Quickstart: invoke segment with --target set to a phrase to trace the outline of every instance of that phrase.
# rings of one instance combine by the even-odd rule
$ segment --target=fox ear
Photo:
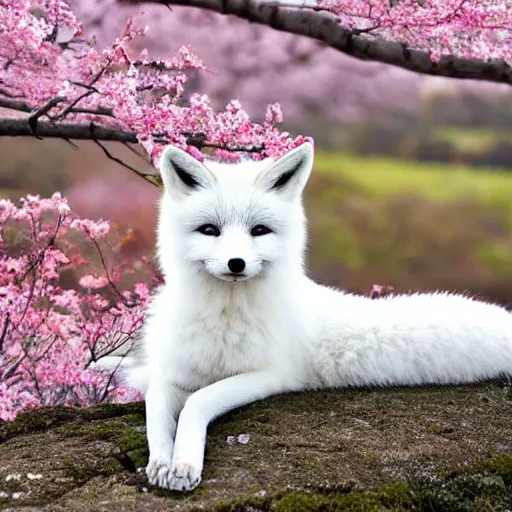
[[[173,195],[178,194],[178,195],[189,194],[202,188],[209,188],[214,180],[213,174],[200,162],[184,151],[174,146],[170,145],[164,149],[159,162],[159,168],[164,185],[165,190]]]
[[[296,197],[300,197],[310,175],[312,168],[314,154],[313,145],[307,142],[294,149],[276,161],[262,173],[261,179],[267,191],[274,191],[286,199],[292,199]]]

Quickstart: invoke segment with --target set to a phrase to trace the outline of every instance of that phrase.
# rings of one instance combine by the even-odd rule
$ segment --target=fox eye
[[[272,232],[273,231],[269,228],[263,225],[257,225],[251,229],[251,235],[255,237],[257,236],[261,236],[266,235]]]
[[[196,230],[200,233],[204,235],[217,237],[220,236],[220,229],[216,226],[212,224],[206,224],[201,226]]]

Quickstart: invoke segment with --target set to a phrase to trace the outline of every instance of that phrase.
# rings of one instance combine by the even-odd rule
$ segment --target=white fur
[[[146,393],[147,433],[150,452],[147,474],[151,484],[178,490],[192,490],[201,480],[207,424],[216,417],[236,407],[285,391],[332,387],[399,384],[461,383],[512,373],[512,317],[505,309],[457,295],[443,293],[406,295],[375,300],[334,290],[314,283],[304,274],[303,259],[306,231],[301,195],[312,168],[313,150],[308,142],[277,161],[245,162],[238,165],[201,164],[179,149],[167,147],[160,164],[165,190],[161,203],[158,232],[158,257],[167,282],[154,295],[143,333],[143,345],[136,363],[127,360],[127,382]],[[230,258],[243,258],[247,264],[244,278],[226,275]],[[221,228],[221,236],[208,236],[195,231],[202,224],[213,224]],[[295,175],[278,191],[271,188],[280,176],[295,168]],[[256,238],[249,231],[258,223],[269,227],[273,232]],[[194,188],[184,184],[175,169],[185,169],[197,184]],[[102,368],[113,367],[115,357]]]

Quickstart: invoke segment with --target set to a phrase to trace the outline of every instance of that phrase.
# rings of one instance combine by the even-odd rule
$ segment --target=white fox
[[[276,161],[245,161],[239,164],[201,163],[182,150],[167,146],[159,163],[164,186],[159,218],[157,251],[166,282],[154,296],[136,355],[122,360],[126,382],[145,393],[149,460],[146,470],[150,485],[189,492],[201,482],[207,425],[216,417],[245,404],[287,391],[350,386],[470,382],[512,373],[512,316],[505,309],[458,295],[443,293],[401,295],[375,300],[338,291],[316,284],[305,275],[303,261],[306,239],[306,225],[301,196],[313,165],[313,146],[307,142]],[[121,359],[111,357],[98,361],[96,368],[113,370]]]

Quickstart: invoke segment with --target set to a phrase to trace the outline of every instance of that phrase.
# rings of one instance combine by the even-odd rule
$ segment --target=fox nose
[[[244,270],[246,265],[244,260],[240,258],[233,258],[228,261],[228,266],[230,271],[234,273],[240,273]]]

